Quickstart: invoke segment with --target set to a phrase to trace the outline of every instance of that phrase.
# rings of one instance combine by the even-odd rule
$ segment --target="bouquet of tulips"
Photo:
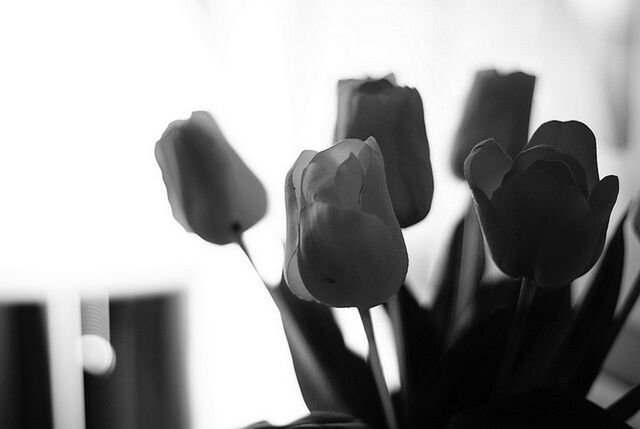
[[[432,305],[419,304],[405,282],[408,260],[402,229],[423,220],[430,211],[434,185],[421,97],[416,89],[398,86],[393,75],[380,79],[349,79],[338,82],[338,114],[334,145],[321,152],[303,151],[285,176],[287,226],[283,282],[267,287],[281,315],[300,388],[311,414],[287,427],[414,428],[628,427],[625,422],[640,409],[640,388],[636,386],[605,410],[585,399],[640,292],[639,277],[625,297],[620,292],[625,256],[625,221],[628,217],[640,238],[640,214],[627,213],[607,241],[610,215],[618,197],[618,177],[599,178],[595,137],[587,125],[576,121],[543,123],[528,140],[530,114],[536,77],[520,72],[504,75],[490,69],[476,74],[455,140],[452,161],[453,172],[468,182],[472,204],[457,225],[448,244]],[[263,186],[230,146],[211,115],[196,111],[189,119],[171,123],[155,147],[174,217],[186,229],[218,245],[237,243],[248,254],[241,235],[265,215],[267,198]],[[382,304],[392,320],[400,371],[401,389],[390,393],[382,371],[369,309]],[[370,346],[367,361],[347,349],[330,307],[357,307]],[[571,283],[597,266],[584,296],[572,305]],[[485,252],[505,275],[497,281],[485,280]],[[268,423],[258,423],[252,428],[269,428]]]

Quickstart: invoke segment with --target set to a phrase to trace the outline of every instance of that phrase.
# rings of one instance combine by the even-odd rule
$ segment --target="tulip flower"
[[[619,186],[617,176],[608,176],[600,180],[597,167],[595,138],[588,126],[576,121],[563,122],[553,121],[541,125],[524,148],[514,159],[508,155],[500,144],[494,140],[487,140],[475,146],[464,165],[465,175],[472,192],[481,227],[493,258],[499,268],[509,276],[528,278],[543,287],[564,286],[589,270],[596,262],[602,251],[611,212],[617,198]]]
[[[387,185],[395,213],[402,228],[408,227],[424,219],[430,210],[434,186],[429,154],[429,146],[425,128],[423,107],[420,95],[416,89],[396,86],[394,77],[391,75],[383,79],[377,80],[366,79],[362,80],[355,79],[341,80],[338,84],[338,113],[334,137],[336,141],[348,138],[365,139],[372,135],[378,143],[384,157]]]
[[[303,151],[287,175],[285,187],[287,216],[287,229],[285,278],[292,292],[299,297],[337,307],[356,307],[366,309],[384,302],[394,295],[404,281],[408,265],[407,252],[400,227],[394,214],[386,183],[383,157],[375,139],[370,138],[364,142],[356,139],[344,140],[321,152]]]
[[[264,187],[229,144],[212,116],[206,112],[194,112],[189,119],[172,122],[156,144],[155,151],[156,159],[160,167],[174,217],[187,231],[196,233],[205,240],[217,244],[226,244],[238,241],[240,234],[260,220],[266,212],[267,199]]]
[[[501,74],[495,70],[484,70],[477,73],[466,103],[461,122],[455,138],[451,161],[453,171],[459,178],[463,178],[463,164],[472,149],[477,143],[487,139],[494,139],[500,143],[507,154],[512,157],[518,154],[527,142],[531,107],[536,77],[522,72],[518,72],[507,74]]]

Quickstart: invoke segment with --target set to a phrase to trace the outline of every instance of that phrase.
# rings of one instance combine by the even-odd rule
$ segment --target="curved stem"
[[[508,393],[507,388],[509,377],[511,374],[514,362],[520,349],[525,329],[527,316],[536,291],[536,284],[531,280],[523,277],[522,281],[515,315],[512,324],[506,349],[503,356],[494,390],[493,399],[497,399],[502,395]]]
[[[272,287],[263,277],[255,264],[247,247],[242,236],[242,233],[238,233],[235,242],[242,250],[253,267],[255,271],[269,291],[271,292]]]
[[[367,338],[369,346],[369,356],[368,361],[371,368],[382,405],[387,425],[387,429],[397,429],[399,428],[391,398],[387,385],[385,381],[379,356],[376,342],[374,334],[370,309],[358,309]]]

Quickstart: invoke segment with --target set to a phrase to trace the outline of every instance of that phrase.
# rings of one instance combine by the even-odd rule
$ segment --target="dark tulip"
[[[536,77],[522,72],[516,72],[508,74],[502,74],[494,70],[484,70],[477,72],[470,92],[467,99],[462,118],[455,137],[451,161],[453,171],[459,178],[463,178],[463,164],[472,149],[478,142],[489,139],[494,139],[502,145],[506,153],[512,157],[518,154],[527,142],[532,101]]]
[[[599,258],[603,248],[610,215],[617,198],[619,187],[617,176],[608,176],[599,181],[595,136],[585,124],[575,121],[564,122],[552,121],[541,125],[521,152],[513,160],[495,140],[487,140],[476,145],[465,162],[465,176],[471,189],[483,232],[497,266],[506,274],[514,278],[525,277],[532,279],[540,286],[557,286],[566,285],[589,270]]]
[[[369,429],[369,427],[364,423],[346,414],[336,412],[322,411],[315,411],[308,415],[289,424],[280,426],[275,426],[265,422],[256,423],[244,429],[334,429]]]
[[[371,138],[364,142],[356,139],[344,140],[321,152],[303,151],[287,175],[285,185],[287,224],[287,234],[285,250],[285,279],[292,292],[300,298],[338,307],[370,308],[386,301],[396,293],[404,281],[408,265],[407,253],[401,230],[394,213],[386,185],[383,158],[375,139]]]
[[[207,241],[217,244],[226,244],[236,241],[241,233],[259,221],[266,213],[267,199],[264,187],[229,144],[212,116],[206,112],[193,112],[189,119],[172,122],[156,144],[155,151],[156,159],[160,167],[174,217],[187,231],[195,233]]]
[[[421,97],[417,90],[413,88],[397,86],[392,75],[380,80],[364,79],[350,79],[338,81],[338,110],[334,141],[352,138],[364,140],[371,136],[376,139],[384,157],[387,185],[395,213],[402,228],[408,227],[424,219],[430,210],[434,187],[429,154],[429,148],[424,119],[424,112]]]

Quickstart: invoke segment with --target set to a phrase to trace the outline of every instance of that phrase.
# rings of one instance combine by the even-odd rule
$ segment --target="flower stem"
[[[368,361],[370,365],[382,405],[387,425],[387,429],[397,429],[399,428],[391,398],[387,385],[385,381],[379,356],[373,328],[370,310],[358,308],[358,309],[367,338],[369,347],[369,356]]]
[[[235,242],[241,249],[244,253],[263,283],[267,288],[271,292],[272,287],[265,279],[261,274],[254,262],[241,234],[243,233],[238,233]]]
[[[502,359],[496,383],[494,389],[493,400],[497,399],[503,395],[508,393],[507,385],[517,355],[520,350],[526,324],[527,317],[536,289],[536,284],[531,280],[523,277],[522,280],[516,311],[511,328],[506,349]]]

